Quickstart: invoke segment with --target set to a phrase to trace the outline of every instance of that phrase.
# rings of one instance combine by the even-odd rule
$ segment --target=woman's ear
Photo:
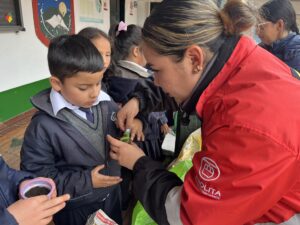
[[[288,35],[288,31],[286,29],[284,21],[281,19],[280,19],[275,23],[278,33],[278,39],[280,39],[286,37]]]
[[[196,45],[191,45],[186,51],[186,53],[185,53],[189,60],[191,65],[192,71],[192,73],[196,73],[198,74],[203,70],[204,58],[204,52],[202,48]]]
[[[62,84],[60,80],[55,76],[51,76],[49,79],[51,87],[56,91],[59,92],[61,90]]]
[[[276,22],[279,29],[283,29],[284,30],[285,29],[285,25],[283,20],[281,19],[280,19]]]

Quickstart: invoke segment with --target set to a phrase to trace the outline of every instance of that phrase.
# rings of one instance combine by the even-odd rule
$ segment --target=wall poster
[[[107,4],[106,0],[78,0],[79,4],[79,14],[80,22],[102,23],[103,23],[103,10],[107,10]]]

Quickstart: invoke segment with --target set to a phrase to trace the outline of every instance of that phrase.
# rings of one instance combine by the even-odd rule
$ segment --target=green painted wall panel
[[[30,97],[34,95],[40,91],[49,87],[50,87],[49,78],[42,80],[29,84],[12,89],[2,92],[0,92],[0,123],[12,118],[25,112],[31,109],[33,107],[32,106],[30,102]]]

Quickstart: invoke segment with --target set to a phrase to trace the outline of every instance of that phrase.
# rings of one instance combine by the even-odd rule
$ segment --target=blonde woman
[[[145,22],[142,32],[144,43],[142,47],[147,61],[154,72],[155,82],[160,88],[150,86],[141,88],[136,94],[118,113],[119,126],[123,129],[128,126],[138,111],[157,110],[168,107],[173,99],[180,105],[180,109],[187,115],[196,111],[202,122],[202,151],[195,154],[193,158],[193,165],[187,174],[183,182],[173,174],[165,170],[162,165],[146,157],[140,149],[108,136],[111,147],[111,157],[127,168],[132,169],[134,174],[133,188],[136,195],[152,218],[159,224],[222,225],[278,224],[291,225],[300,224],[300,177],[299,173],[300,161],[300,118],[299,93],[300,83],[292,75],[290,68],[277,58],[255,44],[253,40],[240,34],[256,23],[252,10],[244,3],[238,0],[229,1],[220,10],[212,0],[165,0],[155,8]]]

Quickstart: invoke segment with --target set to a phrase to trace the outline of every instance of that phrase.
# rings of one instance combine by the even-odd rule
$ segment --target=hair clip
[[[120,22],[118,26],[118,29],[116,35],[117,37],[119,35],[120,31],[127,31],[127,24],[125,22],[121,21]]]

